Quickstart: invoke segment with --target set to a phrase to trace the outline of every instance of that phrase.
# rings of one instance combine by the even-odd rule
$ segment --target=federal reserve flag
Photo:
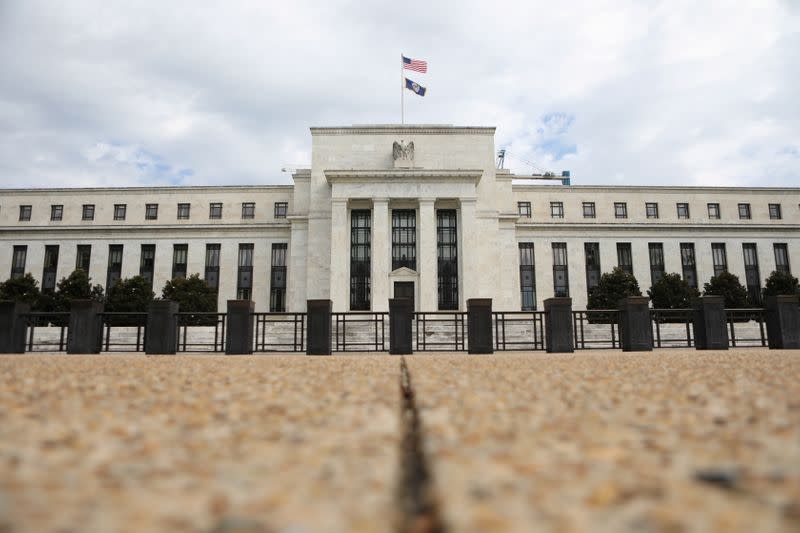
[[[407,78],[405,78],[405,87],[415,93],[419,95],[424,97],[426,92],[426,88]]]

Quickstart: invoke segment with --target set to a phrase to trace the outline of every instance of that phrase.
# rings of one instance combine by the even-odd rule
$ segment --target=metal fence
[[[272,313],[254,313],[255,326],[254,335],[254,352],[305,352],[306,340],[306,313],[270,312]]]
[[[694,311],[691,309],[651,309],[650,313],[653,332],[653,348],[690,347],[694,346],[693,323]]]
[[[726,318],[728,326],[728,333],[729,343],[731,347],[744,346],[767,346],[767,338],[765,330],[765,310],[762,308],[748,308],[746,309],[726,309]]]
[[[518,312],[492,312],[494,331],[494,350],[499,351],[526,350],[545,350],[544,311],[520,311]]]
[[[33,312],[22,315],[27,328],[26,335],[25,351],[31,352],[36,351],[67,351],[69,312]]]
[[[332,323],[332,351],[342,352],[351,351],[388,351],[388,312],[351,311],[353,312],[339,312],[331,313]]]
[[[226,313],[207,312],[197,313],[180,312],[175,314],[177,331],[177,342],[176,351],[181,352],[193,351],[198,352],[225,352]]]
[[[439,312],[420,312],[414,313],[413,331],[414,351],[467,351],[467,313],[455,311],[441,311]]]
[[[619,311],[613,309],[572,311],[574,343],[575,349],[607,349],[620,348],[619,333]]]
[[[101,351],[114,351],[135,352],[144,351],[147,317],[147,312],[104,312],[98,314],[102,329]]]

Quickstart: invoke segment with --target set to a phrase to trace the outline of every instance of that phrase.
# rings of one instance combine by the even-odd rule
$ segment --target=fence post
[[[546,351],[549,353],[574,353],[573,332],[572,301],[570,297],[555,297],[544,300],[545,320],[545,331]]]
[[[620,343],[623,351],[652,351],[653,345],[652,325],[651,321],[648,297],[640,296],[634,296],[621,299],[618,304],[619,314],[619,327]]]
[[[468,353],[473,354],[493,354],[493,348],[492,315],[492,299],[488,298],[467,299]]]
[[[307,300],[307,337],[306,351],[307,355],[331,355],[331,320],[332,300],[317,299],[315,300]]]
[[[389,353],[395,355],[413,354],[412,343],[412,317],[413,313],[412,300],[408,298],[391,298],[389,301],[389,324],[390,346]]]
[[[695,346],[697,350],[728,350],[729,344],[726,317],[724,306],[724,296],[702,296],[693,301],[694,314],[693,325],[695,340]]]
[[[225,353],[229,355],[253,354],[254,327],[253,313],[254,311],[254,302],[250,300],[227,300],[227,309],[226,348]]]
[[[26,320],[21,315],[30,312],[30,304],[21,302],[9,301],[0,301],[0,353],[24,353],[25,349],[26,326],[27,326]]]
[[[67,354],[97,354],[101,352],[102,336],[102,322],[99,315],[104,309],[104,304],[93,300],[70,300],[70,311],[68,331]]]
[[[800,349],[800,297],[788,295],[766,296],[766,322],[768,338],[768,345],[770,349]]]
[[[145,354],[175,354],[177,346],[177,317],[174,315],[179,312],[179,303],[171,300],[153,300],[149,306],[147,316],[145,334]]]

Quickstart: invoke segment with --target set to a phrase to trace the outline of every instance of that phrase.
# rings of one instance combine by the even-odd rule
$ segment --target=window
[[[554,297],[569,297],[569,282],[567,252],[567,246],[565,242],[557,242],[552,243],[553,263]]]
[[[680,243],[680,248],[683,278],[691,288],[697,288],[698,284],[697,277],[695,251],[694,243]]]
[[[416,214],[415,210],[404,210],[394,209],[392,213],[392,270],[405,267],[416,270]]]
[[[126,204],[114,204],[114,211],[113,220],[126,220],[126,211],[127,207]]]
[[[728,271],[726,248],[725,243],[712,243],[711,246],[712,253],[713,275],[717,276],[724,272]]]
[[[707,205],[708,211],[708,215],[709,219],[720,219],[720,208],[719,203],[708,203]]]
[[[784,272],[790,274],[790,270],[788,252],[788,247],[786,243],[774,243],[774,253],[775,257],[776,271],[780,272]]]
[[[63,205],[51,205],[51,216],[50,221],[61,221],[63,216]]]
[[[158,217],[158,204],[146,204],[145,219],[148,220],[156,220]]]
[[[520,217],[531,218],[531,202],[518,202],[518,213]]]
[[[351,210],[350,284],[350,310],[369,310],[371,294],[371,214],[369,210]]]
[[[662,279],[665,273],[665,269],[663,247],[663,243],[648,243],[650,268],[651,280],[651,285],[653,285]]]
[[[123,245],[109,245],[109,254],[107,272],[106,293],[112,288],[121,277],[123,253]]]
[[[584,243],[586,266],[586,276],[587,296],[599,283],[601,273],[600,258],[599,243],[593,242]]]
[[[222,219],[222,203],[210,203],[209,206],[210,207],[209,212],[209,219]]]
[[[738,205],[739,219],[750,219],[751,215],[750,204],[748,203],[739,203]]]
[[[148,281],[148,282],[152,289],[153,283],[155,252],[155,244],[142,244],[141,247],[140,268],[139,275]]]
[[[82,207],[82,220],[94,220],[95,212],[95,204],[84,204]]]
[[[19,221],[30,221],[31,217],[32,207],[31,205],[20,205],[19,217]]]
[[[27,252],[27,246],[22,245],[20,246],[14,246],[13,251],[11,271],[10,277],[13,279],[23,277],[25,273],[25,269]]]
[[[631,247],[631,243],[617,243],[617,247],[618,265],[622,270],[632,275],[633,275],[632,252]]]
[[[437,210],[437,275],[438,309],[443,310],[453,310],[458,309],[458,287],[457,236],[457,219],[455,210],[443,210]]]
[[[274,218],[286,218],[288,209],[288,202],[274,202]]]
[[[217,243],[212,244],[206,244],[205,269],[205,279],[207,283],[212,289],[217,290],[219,285],[219,270],[221,245]]]
[[[242,219],[253,219],[255,211],[255,202],[242,202]]]
[[[46,245],[45,248],[43,273],[42,278],[42,292],[51,292],[55,291],[58,260],[59,254],[59,245]]]
[[[286,256],[288,247],[287,243],[272,243],[270,291],[270,312],[286,312]]]
[[[689,203],[676,203],[677,211],[677,215],[678,219],[690,219]]]
[[[751,304],[756,306],[760,305],[761,300],[760,276],[757,252],[757,248],[755,243],[743,243],[743,251],[745,271],[745,277],[746,285]]]
[[[177,207],[177,219],[185,220],[190,218],[190,203],[179,203]]]
[[[526,311],[531,311],[536,310],[535,262],[534,259],[534,247],[533,243],[528,242],[526,243],[519,243],[520,271],[521,305],[521,310]]]
[[[659,214],[658,203],[652,202],[646,202],[646,218],[651,219],[659,219]]]
[[[254,247],[254,243],[243,243],[239,245],[238,260],[237,291],[237,299],[244,300],[249,300],[252,296],[253,253]]]
[[[583,218],[596,218],[595,202],[583,202]]]
[[[185,278],[187,274],[187,268],[188,244],[173,244],[173,251],[172,279],[179,278]]]
[[[550,202],[551,218],[559,218],[564,219],[564,211],[563,202]]]
[[[89,273],[90,264],[91,256],[91,245],[77,245],[76,260],[76,264],[75,268],[83,270],[88,276]]]
[[[768,207],[769,207],[769,216],[772,220],[779,219],[778,220],[782,218],[781,208],[781,204],[770,203]]]
[[[628,217],[627,210],[627,204],[623,202],[615,202],[614,205],[615,218],[624,219]]]

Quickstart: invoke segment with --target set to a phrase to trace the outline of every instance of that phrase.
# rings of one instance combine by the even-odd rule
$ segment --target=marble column
[[[371,253],[371,298],[372,310],[378,312],[388,311],[388,300],[390,296],[388,273],[390,273],[390,236],[388,198],[373,198]]]
[[[476,298],[480,296],[480,289],[479,285],[480,279],[479,257],[480,249],[477,239],[476,198],[461,198],[460,203],[460,230],[461,234],[459,256],[461,280],[459,282],[459,295],[460,309],[466,309],[466,300],[470,298]]]
[[[307,277],[306,266],[306,261],[308,250],[308,222],[306,218],[294,217],[289,219],[291,224],[291,234],[289,246],[287,285],[287,311],[294,312],[302,312],[306,310],[306,281]]]
[[[340,312],[349,310],[349,279],[350,235],[348,219],[347,199],[335,198],[332,201],[331,226],[330,281],[330,296],[334,312]]]
[[[417,225],[417,268],[419,275],[419,284],[418,291],[419,297],[418,310],[426,312],[438,310],[437,273],[437,253],[436,216],[434,206],[435,198],[420,198],[419,203],[419,209]]]

